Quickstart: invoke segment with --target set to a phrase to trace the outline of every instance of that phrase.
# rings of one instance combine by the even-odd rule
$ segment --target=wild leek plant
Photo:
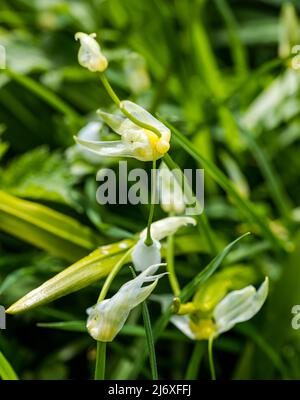
[[[299,178],[299,59],[300,25],[296,7],[279,1],[260,3],[222,0],[206,1],[141,2],[137,0],[106,2],[70,1],[66,7],[56,7],[47,3],[3,0],[3,24],[0,35],[1,48],[7,49],[7,68],[0,71],[0,243],[0,300],[9,315],[0,338],[0,378],[5,379],[65,379],[82,377],[100,379],[217,378],[251,379],[298,378],[300,373],[297,324],[291,324],[299,299]],[[151,170],[151,188],[145,185],[149,201],[132,204],[102,204],[96,196],[99,180],[109,168],[120,188],[125,180],[118,171],[124,163],[130,172],[138,166],[145,176]],[[181,185],[186,170],[205,169],[205,207],[196,190],[194,180]],[[128,188],[136,187],[128,177]]]

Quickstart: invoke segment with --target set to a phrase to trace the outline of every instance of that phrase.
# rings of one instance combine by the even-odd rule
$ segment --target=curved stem
[[[139,126],[145,129],[149,130],[153,132],[159,137],[161,136],[161,135],[160,131],[153,126],[141,121],[137,118],[131,114],[122,106],[122,102],[113,89],[109,82],[104,73],[100,73],[100,78],[108,94],[124,115],[134,123]]]
[[[111,86],[104,73],[100,73],[100,78],[107,92],[111,98],[116,104],[119,108],[120,106],[121,101]]]
[[[94,375],[95,380],[104,380],[105,378],[105,374],[106,354],[106,342],[97,341],[97,349],[96,358],[95,377]]]
[[[151,226],[153,219],[155,205],[156,193],[156,161],[154,158],[152,168],[153,174],[151,182],[152,180],[151,202],[147,226],[147,235],[144,243],[148,246],[152,246],[153,242],[151,235]]]
[[[110,272],[106,279],[102,288],[99,296],[97,302],[98,303],[104,300],[107,294],[111,284],[113,280],[123,265],[126,260],[133,250],[135,246],[131,247],[115,265],[113,269]]]
[[[208,341],[208,347],[209,365],[210,369],[211,377],[212,380],[216,380],[216,376],[215,371],[213,357],[213,337],[211,336]]]
[[[180,294],[180,287],[176,276],[174,264],[174,235],[170,235],[167,239],[167,269],[169,273],[168,278],[169,276],[169,281],[173,292],[176,297]]]

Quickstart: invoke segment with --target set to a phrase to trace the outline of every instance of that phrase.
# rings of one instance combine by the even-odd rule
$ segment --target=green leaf
[[[265,236],[273,245],[275,249],[284,248],[285,244],[270,230],[269,221],[264,216],[259,214],[253,204],[247,199],[241,196],[232,183],[220,169],[212,163],[204,158],[192,144],[173,126],[166,121],[160,118],[164,124],[171,129],[178,142],[182,147],[185,150],[206,169],[207,173],[212,176],[215,180],[234,200],[236,204],[240,209],[249,219],[250,223],[254,223],[259,226],[261,231]]]
[[[135,243],[131,240],[125,240],[117,243],[100,247],[87,256],[75,263],[27,294],[12,305],[6,311],[7,313],[14,314],[27,311],[33,308],[47,303],[73,292],[77,291],[106,276],[117,262],[124,256],[124,252]]]
[[[53,201],[67,204],[71,206],[76,207],[75,201],[77,194],[73,188],[76,180],[70,172],[68,164],[61,153],[56,152],[50,153],[46,147],[39,147],[22,155],[11,162],[6,168],[1,171],[0,182],[2,189],[16,196],[26,197],[31,199]]]
[[[83,257],[88,251],[103,243],[101,237],[72,218],[42,205],[17,198],[0,190],[0,229],[8,233],[47,251],[55,255],[70,261]]]
[[[0,377],[4,380],[18,380],[18,378],[14,370],[11,365],[5,357],[1,351],[0,352]]]

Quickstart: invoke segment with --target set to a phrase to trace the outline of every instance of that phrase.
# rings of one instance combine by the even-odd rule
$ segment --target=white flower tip
[[[183,217],[178,216],[174,217],[168,217],[155,222],[151,224],[151,235],[154,239],[159,241],[170,235],[174,234],[179,228],[190,224],[194,226],[197,224],[196,220],[191,217]],[[141,239],[145,239],[147,232],[145,228],[140,235]]]
[[[85,33],[81,32],[77,32],[75,35],[75,40],[79,40],[81,45],[78,54],[78,60],[79,64],[93,72],[103,72],[107,68],[108,64],[106,57],[102,54],[100,46],[95,39],[96,35],[95,32],[89,35]]]

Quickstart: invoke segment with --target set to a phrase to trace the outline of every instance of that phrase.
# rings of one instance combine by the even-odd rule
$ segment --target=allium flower
[[[144,109],[138,105],[130,101],[122,101],[120,107],[136,119],[145,124],[154,128],[160,132],[160,137],[150,130],[142,128],[134,123],[126,117],[121,115],[110,114],[99,110],[98,113],[111,129],[121,136],[121,140],[111,141],[94,141],[84,140],[80,138],[74,138],[78,143],[87,149],[102,156],[119,157],[128,157],[135,158],[142,161],[149,161],[161,158],[169,150],[171,134],[169,129]]]
[[[87,329],[91,336],[96,340],[104,342],[111,342],[123,327],[129,315],[130,311],[145,300],[152,292],[155,288],[158,282],[157,280],[168,273],[162,273],[157,275],[153,275],[162,264],[155,264],[157,265],[152,265],[135,278],[124,284],[114,296],[109,299],[106,299],[100,302],[93,307],[87,310],[88,314]],[[148,286],[142,286],[147,283],[151,283]]]
[[[211,314],[204,317],[198,317],[196,309],[192,310],[192,303],[190,303],[191,313],[186,315],[175,315],[171,317],[171,322],[190,339],[197,340],[206,340],[214,338],[231,329],[238,323],[248,321],[258,313],[262,307],[268,295],[269,283],[267,276],[257,291],[254,286],[250,285],[240,290],[235,290],[226,295],[214,308]],[[171,295],[164,298],[156,295],[156,299],[160,301],[164,310],[170,303]]]
[[[105,71],[108,65],[108,62],[105,56],[102,54],[100,46],[95,39],[97,34],[93,33],[89,35],[78,31],[75,35],[75,40],[79,40],[81,45],[78,54],[78,61],[80,65],[88,69],[93,72],[101,72]]]
[[[174,234],[180,227],[190,224],[195,225],[196,223],[195,219],[188,217],[168,217],[155,222],[151,224],[151,235],[153,242],[152,246],[148,246],[144,243],[146,238],[147,233],[147,229],[143,230],[140,235],[140,239],[136,245],[132,253],[132,260],[135,267],[137,271],[142,271],[150,265],[161,262],[161,255],[160,251],[161,247],[159,241],[170,235]]]

